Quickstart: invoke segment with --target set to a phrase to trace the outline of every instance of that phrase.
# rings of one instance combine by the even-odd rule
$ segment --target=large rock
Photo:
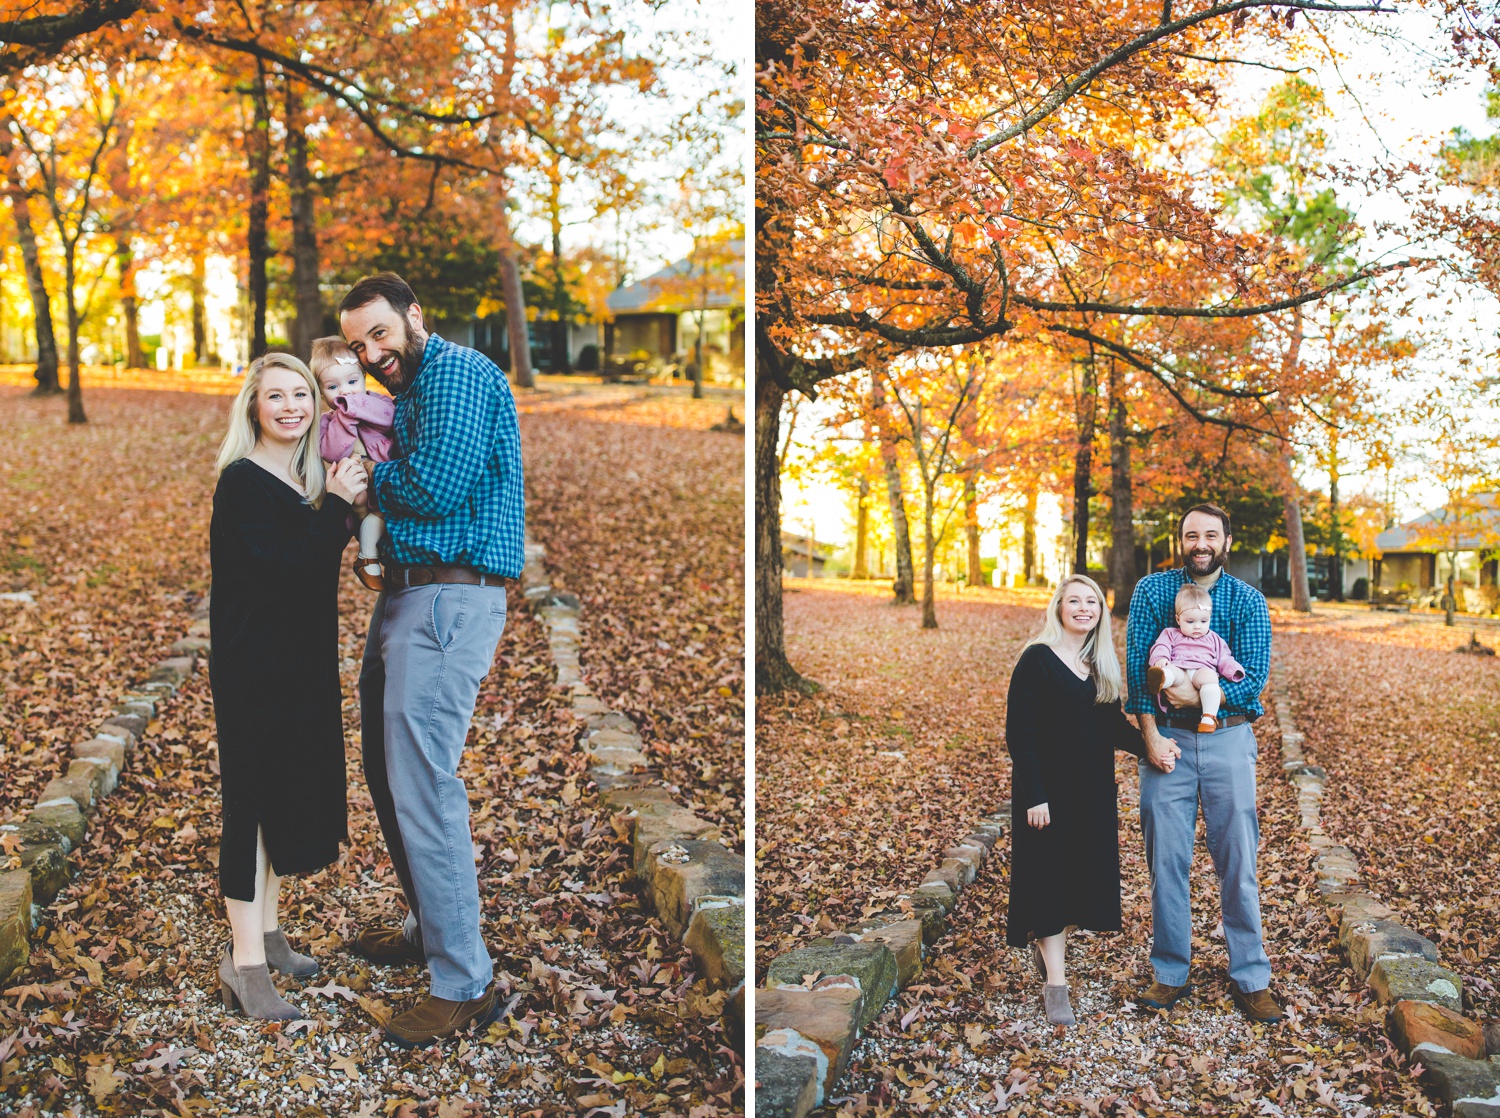
[[[21,867],[31,875],[33,902],[42,905],[50,903],[68,882],[71,874],[66,851],[72,847],[67,837],[58,829],[29,820],[0,824],[0,835],[10,834],[22,843],[15,852]]]
[[[160,661],[153,669],[147,682],[169,683],[175,688],[180,688],[192,674],[194,667],[194,658],[190,656],[177,656]]]
[[[1454,1114],[1458,1114],[1458,1105],[1463,1102],[1475,1104],[1494,1104],[1497,1089],[1500,1085],[1500,1067],[1488,1060],[1476,1060],[1439,1050],[1433,1047],[1420,1046],[1411,1052],[1411,1059],[1420,1062],[1424,1069],[1424,1078]]]
[[[126,751],[125,746],[117,741],[104,738],[98,738],[89,741],[75,744],[72,750],[75,758],[103,763],[108,766],[109,775],[103,795],[111,794],[118,782],[118,778],[124,767]]]
[[[1487,1055],[1494,1056],[1500,1055],[1500,1019],[1489,1018],[1483,1024]]]
[[[754,1118],[803,1118],[822,1102],[822,1087],[826,1074],[826,1061],[817,1045],[805,1040],[799,1045],[782,1041],[773,1046],[757,1046],[755,1067]],[[788,1049],[797,1054],[788,1054]]]
[[[881,943],[890,950],[897,963],[897,985],[903,989],[921,974],[924,954],[923,947],[923,928],[920,919],[900,919],[893,922],[868,922],[860,924],[857,937],[860,943]]]
[[[652,846],[649,856],[651,869],[648,875],[652,902],[662,923],[677,937],[685,934],[698,900],[711,896],[744,896],[744,860],[713,841],[669,840]]]
[[[863,995],[858,1027],[863,1030],[877,1017],[898,990],[898,968],[894,954],[881,942],[852,942],[847,944],[832,943],[822,946],[808,946],[796,949],[774,959],[767,970],[766,983],[768,988],[802,987],[806,976],[817,974],[820,978],[846,976],[854,980]]]
[[[722,1021],[726,1037],[731,1047],[735,1051],[743,1056],[745,1052],[746,1028],[746,1006],[747,998],[745,985],[741,983],[726,1001]]]
[[[1404,1000],[1432,1002],[1457,1012],[1462,1011],[1462,980],[1458,975],[1436,963],[1424,959],[1400,957],[1378,960],[1371,969],[1368,980],[1371,991],[1378,1003],[1387,1005]]]
[[[1328,894],[1323,900],[1329,909],[1330,918],[1339,926],[1339,941],[1341,946],[1347,945],[1347,929],[1360,922],[1391,919],[1395,914],[1391,908],[1370,894],[1359,889]]]
[[[31,912],[33,899],[31,874],[25,869],[0,870],[0,984],[4,983],[17,969],[25,964],[30,953]]]
[[[114,709],[116,714],[129,715],[138,715],[145,719],[149,719],[155,715],[156,703],[143,696],[124,697],[116,702]]]
[[[64,799],[57,803],[34,807],[27,814],[27,820],[55,829],[67,839],[69,851],[76,848],[83,842],[87,832],[87,818],[72,799]]]
[[[1485,1037],[1481,1025],[1438,1004],[1404,1000],[1393,1004],[1389,1017],[1391,1038],[1403,1052],[1409,1053],[1420,1045],[1438,1046],[1456,1055],[1482,1060],[1485,1056]]]
[[[683,941],[692,954],[698,971],[715,988],[732,988],[743,983],[745,975],[746,920],[743,900],[738,898],[706,897],[700,898]]]
[[[656,865],[650,854],[657,845],[667,842],[712,842],[720,835],[716,824],[674,804],[670,811],[642,812],[634,818],[632,829],[633,867],[637,876],[649,882]]]
[[[115,714],[101,724],[97,732],[98,736],[119,740],[128,749],[133,749],[146,730],[149,721],[143,716],[136,714]]]
[[[762,988],[755,993],[756,1048],[757,1066],[762,1052],[768,1049],[787,1056],[812,1058],[818,1065],[818,1088],[816,1102],[819,1106],[844,1070],[857,1039],[862,997],[860,990],[851,979],[831,978],[820,981],[812,988]]]
[[[998,840],[999,834],[988,831],[977,831],[964,837],[959,846],[982,846],[987,853],[992,851]]]
[[[946,915],[949,910],[933,893],[920,891],[897,898],[898,907],[890,915],[905,919],[910,918],[918,920],[922,927],[923,944],[931,945],[941,938],[946,930]]]
[[[990,846],[980,842],[968,843],[966,842],[944,850],[943,855],[945,860],[950,859],[967,862],[976,876],[989,852]]]
[[[945,916],[951,913],[956,905],[958,890],[946,879],[933,875],[938,871],[930,872],[912,896],[928,898],[940,906]]]
[[[206,636],[189,636],[177,641],[170,647],[174,656],[208,656],[211,651],[211,640]]]
[[[1349,924],[1346,937],[1342,928],[1340,938],[1344,944],[1351,967],[1360,978],[1365,978],[1376,961],[1387,958],[1411,957],[1425,959],[1434,963],[1438,961],[1437,947],[1431,941],[1405,926],[1390,920],[1368,920]]]
[[[98,790],[103,784],[100,766],[89,764],[80,764],[76,760],[70,764],[68,773],[50,780],[37,800],[37,807],[58,805],[70,800],[85,814],[92,813],[98,794]]]
[[[188,637],[200,637],[207,638],[211,637],[211,628],[209,619],[205,617],[193,621],[188,628]]]

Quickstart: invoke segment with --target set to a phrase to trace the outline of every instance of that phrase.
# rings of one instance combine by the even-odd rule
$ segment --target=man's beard
[[[1188,552],[1186,562],[1189,570],[1194,576],[1204,577],[1224,566],[1227,560],[1228,544],[1221,550],[1206,549],[1212,552],[1211,556],[1204,557],[1195,553],[1200,550],[1196,548]],[[1199,564],[1207,562],[1203,569],[1199,569]]]
[[[419,341],[413,334],[409,323],[403,320],[401,324],[404,334],[403,344],[397,355],[397,365],[394,375],[383,373],[361,361],[365,371],[390,392],[398,392],[414,380],[420,368],[426,342],[425,337]]]

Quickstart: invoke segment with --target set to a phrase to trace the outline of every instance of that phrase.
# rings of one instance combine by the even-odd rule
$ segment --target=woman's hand
[[[1146,744],[1146,759],[1154,766],[1164,773],[1171,773],[1175,767],[1176,759],[1181,755],[1181,750],[1172,740],[1154,730],[1145,734]]]
[[[1040,829],[1050,825],[1050,811],[1047,803],[1043,803],[1027,809],[1027,823],[1034,828]]]
[[[354,506],[367,489],[366,473],[360,463],[355,458],[346,458],[341,460],[329,471],[326,482],[327,491]]]

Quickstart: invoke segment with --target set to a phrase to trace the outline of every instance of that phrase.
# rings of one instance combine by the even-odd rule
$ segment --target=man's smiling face
[[[359,307],[342,312],[340,317],[341,329],[347,343],[366,372],[393,393],[399,392],[414,379],[419,369],[428,335],[424,327],[421,309],[414,303],[403,315],[384,298],[378,298]]]
[[[1196,510],[1188,514],[1182,524],[1181,535],[1181,549],[1189,572],[1196,577],[1204,577],[1226,564],[1231,541],[1229,536],[1225,534],[1223,523],[1217,516]]]

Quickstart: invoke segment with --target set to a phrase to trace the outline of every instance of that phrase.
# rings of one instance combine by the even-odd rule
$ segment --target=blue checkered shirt
[[[1219,680],[1224,695],[1220,714],[1244,714],[1254,721],[1264,713],[1260,698],[1269,676],[1272,633],[1266,601],[1261,592],[1223,570],[1209,592],[1212,603],[1210,629],[1224,639],[1235,659],[1245,668],[1246,676],[1238,682]],[[1127,713],[1162,715],[1148,691],[1146,679],[1148,651],[1164,628],[1175,625],[1174,603],[1178,590],[1191,579],[1184,568],[1150,574],[1137,583],[1130,604],[1126,638]]]
[[[427,341],[418,375],[395,399],[394,459],[375,465],[372,488],[374,508],[386,517],[386,538],[381,545],[383,557],[398,563],[466,565],[498,576],[519,577],[524,561],[525,501],[517,413],[509,384],[500,369],[480,352],[448,342],[433,333]]]

